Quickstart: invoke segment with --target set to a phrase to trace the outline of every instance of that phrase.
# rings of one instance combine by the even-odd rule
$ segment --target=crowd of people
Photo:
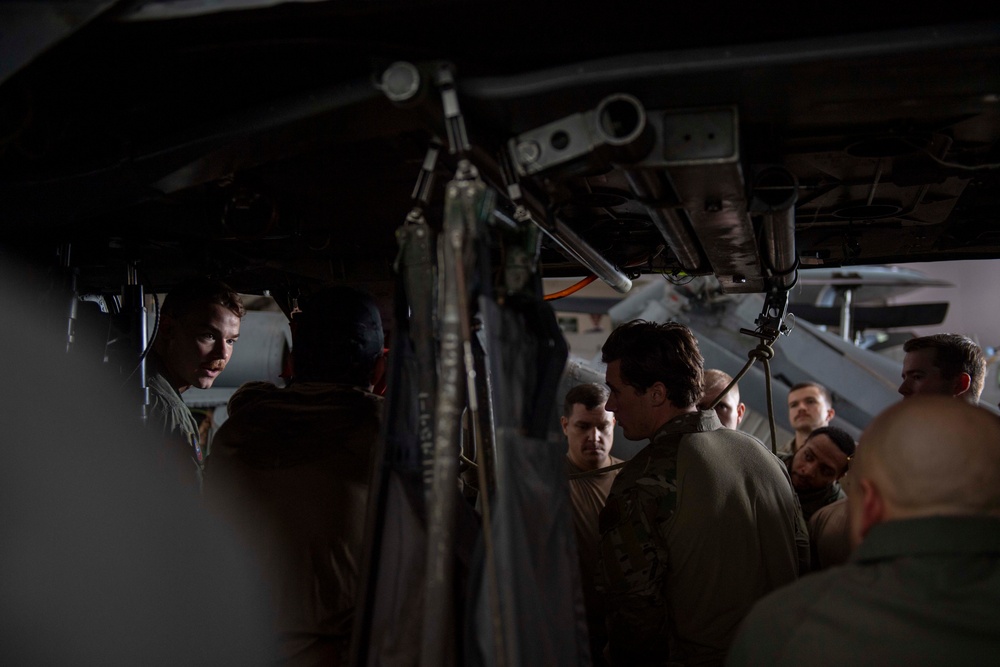
[[[228,418],[213,436],[211,456],[206,456],[198,437],[198,424],[180,395],[190,388],[209,389],[231,359],[245,311],[239,294],[220,281],[196,278],[181,284],[164,299],[159,330],[150,354],[148,427],[163,436],[161,457],[168,469],[180,471],[182,485],[199,490],[206,511],[224,520],[250,555],[270,603],[278,662],[289,665],[346,665],[353,626],[375,448],[380,433],[383,398],[371,390],[384,371],[384,336],[380,312],[371,295],[341,285],[320,290],[301,302],[293,320],[294,371],[285,388],[264,381],[244,383],[228,401]]]
[[[760,441],[735,433],[746,411],[732,377],[719,369],[704,369],[691,333],[681,325],[632,322],[616,328],[602,350],[611,394],[605,406],[629,439],[650,439],[650,444],[620,469],[597,473],[616,476],[599,516],[598,562],[581,563],[581,572],[597,571],[596,583],[605,619],[589,620],[592,634],[607,632],[607,642],[594,664],[631,665],[702,664],[755,665],[844,664],[988,664],[1000,644],[1000,624],[992,610],[1000,600],[1000,419],[978,406],[986,365],[981,349],[964,335],[944,334],[914,338],[906,343],[900,393],[905,400],[878,415],[857,444],[847,431],[831,424],[835,415],[831,393],[816,381],[792,385],[788,395],[788,420],[796,436],[773,456]],[[809,521],[810,566],[794,570],[795,522]],[[579,504],[574,490],[576,520],[595,514],[594,506]],[[701,392],[692,391],[700,375]]]
[[[980,348],[963,335],[943,334],[908,340],[899,391],[904,400],[881,413],[856,440],[835,423],[834,397],[818,382],[795,383],[788,392],[788,421],[795,435],[776,452],[738,428],[747,411],[733,378],[719,369],[706,369],[694,334],[682,324],[632,321],[615,328],[602,348],[606,383],[576,385],[565,395],[560,421],[567,447],[565,465],[593,665],[828,664],[986,664],[1000,646],[1000,625],[993,610],[1000,597],[1000,418],[977,406],[986,369]],[[384,366],[382,325],[378,309],[368,294],[345,287],[324,289],[303,303],[293,322],[294,376],[285,388],[258,382],[243,385],[228,403],[229,418],[214,436],[211,456],[205,456],[180,395],[190,387],[209,388],[230,359],[244,310],[237,293],[217,281],[192,281],[173,291],[164,303],[162,325],[150,357],[150,424],[164,434],[168,456],[185,462],[208,510],[226,519],[258,561],[271,594],[280,660],[287,664],[345,664],[350,643],[375,443],[379,436],[382,399],[371,391]],[[630,439],[650,443],[626,462],[611,455],[616,426]]]

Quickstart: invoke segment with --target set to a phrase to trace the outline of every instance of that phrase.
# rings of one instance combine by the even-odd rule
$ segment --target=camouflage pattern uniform
[[[607,600],[610,657],[613,665],[721,664],[737,627],[755,600],[771,590],[794,580],[799,572],[795,538],[799,518],[793,492],[780,462],[754,437],[722,427],[714,410],[680,415],[664,425],[618,475],[600,517],[601,545],[600,585]]]

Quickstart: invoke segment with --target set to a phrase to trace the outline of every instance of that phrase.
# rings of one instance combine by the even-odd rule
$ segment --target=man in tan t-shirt
[[[595,584],[599,541],[598,518],[618,470],[586,475],[622,461],[609,455],[613,444],[615,416],[604,408],[609,392],[606,386],[598,384],[582,384],[574,387],[566,394],[561,424],[568,443],[566,466],[570,479],[570,495],[573,511],[574,530],[576,535],[593,664],[597,666],[605,665],[602,652],[607,639],[602,598],[596,591]]]

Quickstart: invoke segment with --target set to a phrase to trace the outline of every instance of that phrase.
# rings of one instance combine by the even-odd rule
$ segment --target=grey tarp
[[[568,353],[551,309],[540,300],[508,298],[503,309],[483,298],[480,306],[486,325],[496,421],[497,488],[493,503],[493,525],[504,642],[502,655],[508,665],[590,665],[568,489],[562,451],[546,440],[560,376]],[[477,653],[468,664],[500,665],[491,627],[487,582],[483,581],[476,595]]]

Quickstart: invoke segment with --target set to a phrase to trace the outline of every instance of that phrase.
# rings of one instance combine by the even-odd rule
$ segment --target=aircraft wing
[[[873,329],[886,329],[934,325],[942,323],[946,317],[949,304],[945,301],[935,303],[909,304],[902,305],[869,307],[859,306],[853,308],[852,315],[853,329],[858,330]],[[809,304],[791,303],[789,309],[797,316],[817,325],[836,326],[840,324],[841,308],[814,306]]]

